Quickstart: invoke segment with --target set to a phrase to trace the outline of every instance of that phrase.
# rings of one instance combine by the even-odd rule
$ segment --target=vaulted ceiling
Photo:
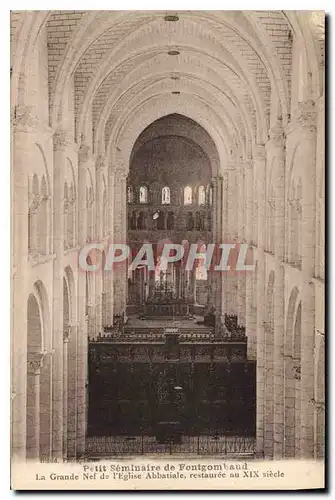
[[[92,137],[95,151],[108,152],[111,143],[122,149],[122,144],[134,143],[140,132],[153,121],[167,114],[181,113],[201,124],[213,138],[219,150],[221,141],[226,150],[237,144],[242,154],[247,154],[251,144],[266,141],[272,108],[282,116],[284,124],[289,120],[291,91],[292,51],[294,15],[283,11],[187,11],[175,12],[153,11],[52,11],[43,13],[47,29],[50,122],[54,128],[61,119],[66,105],[65,88],[71,85],[75,118],[75,135],[78,142],[84,137]],[[15,15],[12,24],[15,32]]]

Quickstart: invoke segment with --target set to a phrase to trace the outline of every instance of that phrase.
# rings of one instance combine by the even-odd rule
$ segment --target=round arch
[[[177,99],[171,99],[171,95],[153,97],[134,110],[123,123],[118,124],[120,129],[111,134],[109,144],[106,150],[109,154],[111,165],[117,165],[121,163],[128,170],[131,152],[137,138],[144,129],[153,122],[164,116],[176,113],[181,114],[195,121],[206,130],[215,143],[220,159],[220,164],[225,165],[228,160],[228,152],[227,147],[218,131],[218,122],[222,126],[218,116],[203,103],[199,100],[193,99]],[[116,148],[112,145],[117,144]]]

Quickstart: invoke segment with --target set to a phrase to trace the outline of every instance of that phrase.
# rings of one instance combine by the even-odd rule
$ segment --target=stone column
[[[274,245],[275,261],[274,302],[274,379],[273,387],[274,411],[274,427],[273,431],[274,441],[273,451],[275,460],[284,457],[284,379],[285,375],[284,346],[285,318],[285,280],[284,265],[285,243],[285,144],[284,133],[281,120],[278,120],[276,124],[270,131],[270,139],[267,145],[271,154],[272,162],[272,180],[274,191],[274,221],[275,227],[274,231],[275,239]]]
[[[237,212],[237,199],[236,195],[237,189],[237,171],[235,162],[231,161],[227,167],[228,180],[227,201],[227,226],[226,241],[227,243],[236,244],[238,239]],[[237,292],[237,277],[234,270],[226,274],[225,291],[227,313],[231,315],[237,315],[237,302],[236,298]]]
[[[52,426],[52,453],[54,459],[63,460],[63,287],[64,265],[64,202],[63,198],[64,192],[64,175],[66,163],[66,149],[70,142],[70,137],[65,130],[59,129],[54,135],[53,139],[54,145],[54,174],[53,197],[53,250],[55,257],[53,264],[53,334],[52,345],[54,352],[52,360],[53,367],[52,376],[52,387],[53,391],[52,406],[53,415]]]
[[[51,370],[52,362],[52,352],[47,352],[43,358],[43,362],[41,367],[40,380],[40,452],[40,456],[42,459],[49,460],[51,459],[52,443],[52,404],[51,406],[52,390]]]
[[[111,244],[115,242],[114,227],[114,173],[111,165],[108,168],[108,230],[109,234],[108,243]],[[114,307],[114,294],[113,277],[113,273],[111,269],[106,272],[106,290],[105,294],[106,300],[106,321],[107,325],[113,325]]]
[[[68,435],[67,431],[68,417],[68,353],[69,331],[69,326],[64,327],[63,336],[63,457],[66,461],[67,457],[67,451]]]
[[[222,215],[221,226],[221,243],[227,243],[228,225],[228,198],[229,180],[228,171],[225,170],[223,174],[222,181],[222,200],[221,211]],[[229,293],[227,283],[228,285],[227,275],[227,271],[221,271],[221,325],[225,324],[225,313],[228,313],[227,306],[227,294]]]
[[[77,457],[82,456],[85,451],[86,419],[86,403],[87,359],[87,342],[86,301],[86,274],[83,270],[79,269],[78,274],[78,287],[77,291],[78,301],[78,321],[77,344]],[[87,170],[90,159],[90,150],[88,146],[82,145],[79,150],[78,159],[79,166],[78,171],[78,240],[80,249],[86,244],[87,232],[86,186],[87,176]]]
[[[303,181],[302,206],[302,305],[301,370],[301,458],[314,458],[314,414],[316,410],[313,405],[314,395],[314,358],[315,336],[315,296],[313,280],[315,267],[315,230],[316,208],[316,110],[314,101],[307,101],[300,105],[297,116],[300,126],[300,147],[303,155],[302,164]]]
[[[243,243],[245,238],[244,231],[244,215],[245,209],[244,202],[245,192],[244,194],[245,174],[245,162],[238,164],[237,191],[236,190],[237,199],[237,230],[238,242],[239,244]],[[245,327],[245,305],[246,283],[245,271],[237,271],[237,308],[238,324]]]
[[[127,174],[124,168],[117,168],[114,173],[114,242],[120,244],[127,244],[127,237],[126,232],[127,228],[126,211],[126,180]],[[115,266],[113,274],[114,292],[114,314],[120,314],[125,313],[127,288],[127,260],[119,263]]]
[[[38,211],[40,207],[40,199],[39,195],[31,195],[32,199],[29,209],[30,213],[30,254],[34,255],[38,254]]]
[[[253,301],[254,289],[254,276],[255,270],[253,271],[247,271],[245,276],[246,284],[246,300],[245,304],[246,308],[246,317],[245,319],[246,333],[248,340],[248,359],[252,360],[256,360],[257,340],[256,311],[253,306],[254,300]],[[253,237],[253,194],[254,172],[253,174],[254,163],[251,159],[245,163],[245,207],[246,211],[245,224],[245,239],[247,244],[251,248]],[[253,264],[255,264],[255,257],[253,253]]]
[[[95,223],[96,231],[96,239],[98,243],[102,242],[103,236],[103,219],[104,215],[103,198],[103,192],[104,188],[103,183],[103,173],[105,164],[105,160],[104,156],[99,156],[97,159],[95,167],[96,167],[96,225]],[[102,268],[97,272],[95,274],[95,294],[96,298],[95,309],[95,335],[97,336],[102,330],[102,296],[103,292],[102,287]],[[98,256],[98,262],[101,262],[101,256]]]
[[[32,116],[30,108],[16,108],[12,131],[13,142],[12,146],[13,156],[13,177],[12,181],[13,191],[13,203],[12,208],[13,212],[13,256],[12,265],[13,305],[11,347],[12,395],[11,421],[12,427],[12,459],[24,460],[26,455],[26,380],[27,374],[26,370],[27,356],[27,306],[28,288],[27,281],[28,275],[27,271],[28,257],[28,184],[27,161],[30,161],[29,150],[31,138],[36,124],[36,119]]]
[[[214,231],[214,242],[219,246],[222,242],[222,212],[223,190],[223,180],[221,176],[218,176],[215,180],[214,199],[216,199],[216,213]],[[221,294],[221,288],[222,276],[219,271],[214,271],[215,293],[215,299],[214,304],[216,312],[216,326],[220,331],[221,317],[221,313],[222,309],[221,306],[222,299]],[[220,260],[220,253],[216,251],[216,265],[218,265]]]
[[[257,453],[260,457],[264,455],[264,402],[265,396],[264,392],[265,384],[265,332],[264,328],[265,312],[265,258],[264,254],[265,244],[265,231],[261,229],[258,233],[258,240],[257,257],[258,261],[257,278],[257,356],[256,379],[256,399],[257,403],[256,426],[256,447]],[[264,145],[257,145],[254,150],[253,154],[254,162],[254,170],[257,174],[258,200],[258,227],[264,229],[265,225],[265,197],[266,175],[266,162],[265,149]]]
[[[39,460],[40,456],[40,375],[43,357],[43,353],[36,353],[32,354],[29,354],[28,358],[27,377],[27,452],[27,459],[35,460]]]
[[[68,375],[67,398],[67,458],[76,458],[76,447],[77,425],[77,353],[77,324],[69,326],[68,358]]]

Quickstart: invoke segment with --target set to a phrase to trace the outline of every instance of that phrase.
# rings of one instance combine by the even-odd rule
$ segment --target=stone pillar
[[[76,458],[76,447],[77,425],[77,324],[69,326],[68,358],[68,375],[67,398],[67,458]]]
[[[222,215],[221,226],[221,243],[227,243],[228,225],[228,199],[229,179],[228,172],[224,170],[222,181],[222,202],[221,211]],[[228,313],[227,308],[227,294],[229,293],[227,285],[228,284],[227,273],[226,271],[222,271],[221,274],[221,325],[224,325],[225,321],[225,313]]]
[[[99,155],[96,162],[96,225],[95,223],[96,230],[96,239],[98,243],[102,242],[103,236],[103,219],[104,215],[103,198],[103,192],[104,188],[103,183],[104,157]],[[102,275],[103,269],[95,273],[95,294],[96,298],[95,305],[95,337],[102,331],[102,296],[103,292],[102,287]],[[101,256],[98,256],[98,262],[102,262]]]
[[[237,199],[236,195],[237,187],[237,172],[235,162],[230,162],[227,167],[227,175],[228,177],[227,182],[228,186],[227,191],[227,231],[225,240],[227,243],[236,244],[238,237],[238,230],[236,217],[237,211]],[[226,273],[224,286],[225,290],[226,304],[227,314],[233,315],[237,315],[237,302],[236,298],[237,292],[237,277],[234,271]]]
[[[43,362],[41,366],[40,381],[40,457],[45,460],[51,460],[52,442],[52,408],[51,404],[52,392],[51,374],[52,358],[52,353],[48,351],[43,358]]]
[[[315,104],[312,100],[300,104],[297,117],[300,125],[300,135],[301,139],[300,146],[303,155],[302,164],[303,181],[302,206],[302,304],[301,369],[301,458],[314,458],[314,414],[316,410],[313,405],[314,395],[314,358],[315,336],[315,294],[313,281],[315,266],[315,229],[316,207],[316,115]]]
[[[222,212],[223,190],[223,180],[221,176],[219,176],[215,179],[215,183],[213,184],[213,188],[215,187],[213,194],[216,200],[215,211],[216,209],[215,226],[213,227],[214,241],[218,246],[222,243]],[[222,276],[219,271],[214,271],[215,292],[215,296],[214,305],[216,312],[216,326],[220,331],[221,317],[221,310],[222,312],[221,304],[222,300],[221,293],[221,288]],[[216,265],[218,265],[220,260],[220,253],[216,251]]]
[[[13,229],[13,258],[12,262],[13,290],[13,305],[11,345],[12,395],[11,423],[12,427],[12,459],[24,460],[26,455],[26,380],[27,374],[26,370],[27,356],[27,306],[28,288],[27,281],[28,275],[27,271],[28,257],[28,182],[27,163],[30,159],[29,154],[29,149],[31,138],[36,122],[29,108],[16,108],[12,131],[13,131],[13,177],[12,181],[13,191]]]
[[[52,406],[53,415],[52,426],[52,453],[54,459],[63,460],[63,287],[64,265],[64,202],[63,198],[64,192],[64,175],[66,163],[66,149],[70,142],[70,137],[66,131],[59,129],[54,135],[54,172],[53,195],[53,250],[55,257],[53,264],[53,334],[52,345],[54,354],[52,360],[53,367],[52,376],[52,387],[53,391]]]
[[[32,354],[29,354],[28,358],[27,377],[27,444],[26,442],[27,450],[27,459],[35,460],[39,460],[40,456],[40,375],[43,357],[43,353],[36,353]]]
[[[274,376],[273,390],[274,426],[273,432],[274,440],[273,452],[275,460],[284,457],[284,379],[285,375],[284,348],[285,316],[285,280],[284,265],[285,243],[285,144],[284,133],[281,120],[278,120],[276,124],[270,131],[270,139],[267,145],[271,158],[272,170],[272,182],[274,190],[274,221],[275,227],[274,231],[275,239],[274,245],[275,261],[274,302]]]
[[[66,461],[67,457],[67,451],[68,435],[67,431],[68,417],[68,353],[69,331],[69,326],[65,326],[63,334],[63,457]]]
[[[265,312],[265,258],[264,254],[265,244],[265,231],[261,229],[258,233],[257,257],[258,261],[257,276],[257,355],[256,378],[256,399],[257,403],[256,426],[256,447],[257,453],[260,457],[264,455],[264,402],[265,396],[264,392],[265,386],[265,332],[264,328]],[[265,228],[265,197],[266,175],[266,163],[265,148],[262,144],[255,147],[253,155],[254,159],[254,170],[257,174],[258,200],[258,228]]]
[[[109,237],[108,241],[110,245],[115,242],[114,227],[114,173],[111,165],[108,168],[108,227]],[[113,273],[111,269],[106,272],[106,319],[107,325],[113,325],[114,307],[114,296]]]
[[[82,456],[85,451],[86,419],[86,405],[87,359],[87,342],[86,301],[86,274],[83,270],[79,269],[78,274],[78,287],[77,291],[78,301],[78,321],[77,344],[77,451],[77,457]],[[78,240],[80,249],[86,244],[87,232],[86,188],[87,170],[90,159],[90,150],[88,146],[82,145],[79,150],[78,159],[79,164],[78,171],[78,221],[79,225],[78,236]]]
[[[257,271],[247,271],[245,276],[246,284],[246,289],[245,312],[246,316],[245,320],[246,332],[248,343],[247,349],[248,355],[248,359],[252,360],[256,360],[257,340],[256,310],[253,306],[254,302],[254,273]],[[254,163],[252,160],[245,163],[245,207],[246,211],[245,224],[245,240],[249,247],[251,247],[253,238],[253,193],[254,175],[253,171]],[[253,252],[253,264],[255,264],[255,257]]]
[[[245,211],[244,200],[245,192],[244,194],[245,174],[244,170],[245,168],[245,163],[240,163],[238,166],[237,189],[236,193],[237,195],[237,229],[238,243],[240,244],[244,242],[244,213]],[[245,327],[245,308],[246,280],[245,271],[237,271],[237,308],[238,324]]]
[[[127,237],[126,200],[126,180],[127,174],[124,168],[117,168],[114,173],[114,242],[120,244],[127,244]],[[114,314],[120,314],[125,313],[126,305],[127,283],[127,260],[116,264],[113,272],[114,294]]]
[[[32,201],[29,208],[30,214],[30,254],[34,255],[38,254],[38,211],[40,206],[38,201],[40,200],[39,195],[32,195]]]

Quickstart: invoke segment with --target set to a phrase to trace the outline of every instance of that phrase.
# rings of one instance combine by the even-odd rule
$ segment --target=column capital
[[[81,144],[78,151],[78,159],[80,163],[83,163],[88,161],[91,155],[91,150],[89,146],[84,144]]]
[[[64,327],[63,332],[63,341],[64,343],[68,343],[69,342],[70,334],[70,326],[66,326],[68,327]]]
[[[101,154],[96,158],[96,162],[95,164],[96,170],[99,170],[104,168],[106,164],[106,159],[105,155]]]
[[[59,129],[54,133],[53,138],[53,140],[54,150],[59,151],[64,151],[66,148],[71,142],[71,137],[68,131],[63,129]]]
[[[46,353],[34,353],[32,354],[28,354],[28,358],[27,363],[28,373],[36,375],[38,375],[43,365],[43,360],[45,356]]]
[[[296,114],[296,118],[298,122],[302,128],[306,128],[311,131],[315,129],[316,125],[316,120],[317,112],[315,103],[312,99],[306,101],[298,103]]]
[[[39,207],[41,202],[41,198],[40,195],[36,194],[37,195],[31,195],[28,197],[29,205],[29,209],[31,213],[36,213]]]
[[[33,106],[16,106],[13,113],[12,120],[12,124],[14,128],[14,132],[19,131],[30,131],[36,127],[38,123],[38,118],[33,112]]]
[[[282,122],[282,118],[278,117],[276,122],[274,126],[269,129],[267,146],[284,146],[285,142],[284,128],[283,127]]]
[[[253,149],[253,159],[257,161],[264,161],[266,158],[266,149],[264,144],[256,144]]]
[[[120,181],[125,181],[128,175],[128,173],[125,168],[121,167],[118,167],[113,170],[113,171],[115,178],[116,179]]]

